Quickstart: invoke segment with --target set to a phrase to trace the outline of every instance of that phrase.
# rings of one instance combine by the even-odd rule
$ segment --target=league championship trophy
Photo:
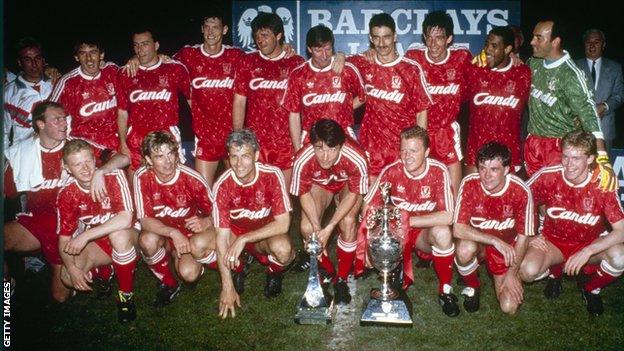
[[[318,269],[318,261],[317,256],[322,252],[323,248],[316,238],[316,234],[313,232],[307,247],[307,251],[310,255],[310,265],[308,283],[306,290],[298,306],[298,310],[294,320],[298,324],[331,324],[331,313],[333,305],[331,296],[325,296],[324,292],[321,286]]]
[[[368,229],[368,252],[372,265],[381,273],[382,289],[372,289],[370,299],[361,317],[361,324],[380,324],[400,326],[409,326],[413,324],[408,307],[404,299],[400,298],[401,294],[391,287],[389,283],[389,273],[393,271],[402,260],[403,253],[404,235],[401,230],[401,214],[400,209],[392,206],[390,196],[390,183],[380,183],[380,191],[384,205],[379,209],[374,209],[366,219],[366,225]]]

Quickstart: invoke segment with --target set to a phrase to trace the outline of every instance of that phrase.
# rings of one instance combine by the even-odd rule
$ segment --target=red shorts
[[[228,154],[225,145],[227,136],[222,139],[216,141],[217,137],[207,138],[201,138],[195,137],[195,147],[194,154],[195,158],[203,161],[212,162],[216,162],[226,158]]]
[[[58,236],[56,232],[57,218],[46,216],[34,216],[30,213],[19,213],[16,217],[17,222],[30,232],[39,242],[41,246],[41,251],[49,264],[61,265],[62,261],[59,253]]]
[[[128,131],[127,138],[126,142],[131,154],[131,169],[136,170],[142,165],[143,159],[141,152],[141,146],[144,138],[148,134],[155,130],[141,130],[134,128],[130,127]],[[185,162],[184,151],[181,145],[181,138],[179,130],[177,126],[170,126],[167,131],[171,133],[179,144],[179,152],[180,162],[183,163]]]
[[[260,160],[261,162],[275,166],[283,170],[287,170],[292,168],[292,163],[294,156],[292,144],[291,145],[290,141],[288,145],[284,145],[268,144],[260,145]]]
[[[503,256],[495,247],[491,245],[487,245],[485,248],[485,255],[484,259],[488,270],[492,275],[502,275],[506,273],[509,267],[506,266],[505,261]]]
[[[368,170],[369,176],[378,176],[385,167],[389,164],[395,161],[399,158],[399,151],[393,147],[387,145],[384,147],[370,147],[366,152],[369,162],[369,168]]]
[[[525,168],[528,176],[530,177],[543,167],[556,165],[561,163],[562,155],[562,151],[560,142],[560,138],[554,138],[535,136],[529,134],[525,142],[524,149]]]
[[[516,142],[508,140],[498,139],[500,140],[489,139],[476,137],[472,138],[469,137],[467,144],[467,154],[465,164],[468,166],[473,166],[478,167],[477,162],[477,154],[480,148],[487,143],[492,141],[496,141],[508,147],[511,153],[511,169],[519,169],[522,165],[521,157],[520,152],[520,145]]]
[[[445,127],[435,130],[429,130],[430,144],[430,152],[429,157],[438,160],[446,165],[450,165],[459,162],[463,157],[461,150],[460,127],[457,122],[453,122],[450,126]]]
[[[547,240],[560,250],[564,258],[564,262],[568,260],[571,256],[585,247],[591,244],[591,241],[585,242],[574,242],[559,240],[550,237],[546,237]]]
[[[109,256],[112,257],[112,250],[113,250],[109,239],[107,235],[103,237],[98,239],[94,242]]]
[[[309,132],[305,130],[303,130],[301,134],[301,136],[300,141],[302,146],[307,144],[310,143]],[[346,135],[346,136],[351,138],[353,142],[354,141],[358,141],[354,131],[352,127],[348,127],[344,130]]]

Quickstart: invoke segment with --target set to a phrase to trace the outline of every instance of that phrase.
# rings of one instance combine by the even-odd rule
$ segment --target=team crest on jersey
[[[370,82],[372,80],[373,76],[373,75],[369,73],[365,75],[366,80]]]
[[[110,197],[106,196],[102,201],[101,203],[102,205],[102,209],[111,209],[111,202]]]
[[[229,75],[231,72],[231,64],[229,63],[225,63],[222,65],[223,71],[223,73],[227,75]]]
[[[306,83],[306,85],[308,89],[312,89],[314,87],[314,83],[310,81]]]
[[[115,89],[113,84],[109,82],[110,83],[106,83],[106,88],[109,95],[111,96],[115,95]]]
[[[159,78],[159,82],[160,86],[165,87],[169,86],[168,85],[168,80],[166,76],[160,76]]]
[[[393,90],[394,89],[400,89],[401,87],[401,80],[399,76],[393,76],[392,78],[392,82],[391,82]]]
[[[515,82],[510,80],[510,81],[507,82],[505,88],[504,87],[505,92],[509,93],[513,93],[515,90],[516,83]]]
[[[556,84],[554,79],[551,79],[548,83],[548,89],[552,91],[556,90]]]
[[[332,83],[333,87],[338,89],[341,88],[341,77],[337,76],[333,76],[335,77],[332,77]]]
[[[90,95],[90,93],[86,91],[81,94],[82,98],[86,100],[87,99],[89,99]]]
[[[449,69],[446,71],[447,79],[450,80],[455,80],[456,73],[455,69]]]
[[[263,191],[259,190],[257,190],[255,195],[255,199],[257,203],[262,204],[263,204],[265,199]]]
[[[513,207],[510,205],[503,205],[503,217],[510,218],[508,217],[513,217]]]
[[[405,187],[403,185],[399,184],[397,187],[397,191],[400,193],[405,193]]]
[[[232,201],[235,206],[239,206],[241,202],[241,198],[240,196],[236,196]]]
[[[422,186],[421,189],[420,198],[429,198],[431,197],[431,193],[430,186]]]
[[[186,207],[186,203],[187,203],[185,195],[177,195],[176,198],[176,203],[178,207]]]
[[[583,206],[584,210],[589,212],[590,211],[592,210],[593,206],[594,199],[590,197],[587,197],[583,199]]]

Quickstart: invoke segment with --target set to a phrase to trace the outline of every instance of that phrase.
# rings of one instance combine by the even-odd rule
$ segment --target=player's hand
[[[601,102],[597,104],[596,105],[596,109],[599,117],[602,118],[607,109],[607,106],[605,102]]]
[[[241,307],[240,298],[237,292],[232,288],[221,291],[219,303],[219,315],[222,319],[226,319],[230,313],[232,318],[236,317],[235,308],[236,306]]]
[[[599,189],[603,192],[612,192],[617,191],[618,187],[618,181],[616,176],[610,163],[607,155],[599,155],[596,159],[597,165],[597,169],[593,173],[592,182],[600,183],[598,185]]]
[[[292,45],[287,43],[283,43],[282,45],[282,49],[285,53],[285,58],[289,58],[295,55],[296,53]]]
[[[188,238],[178,230],[175,230],[170,233],[170,238],[172,239],[176,253],[179,259],[181,255],[190,253],[190,242]]]
[[[588,262],[592,255],[590,251],[586,248],[584,248],[572,255],[566,262],[564,266],[564,271],[567,275],[571,276],[576,275],[580,272],[583,266]]]
[[[128,143],[120,143],[119,147],[119,151],[120,153],[125,155],[131,159],[131,153],[127,144]]]
[[[514,247],[500,239],[496,239],[493,246],[503,255],[505,262],[506,267],[511,267],[515,262],[516,257]]]
[[[122,67],[122,70],[128,77],[133,78],[137,75],[140,63],[137,57],[133,55],[133,57],[129,59],[127,63]]]
[[[317,239],[322,246],[324,248],[325,248],[334,228],[333,227],[329,225],[317,232]]]
[[[521,304],[523,300],[523,288],[522,283],[520,279],[517,274],[509,272],[506,274],[499,291],[499,294],[505,290],[508,291],[513,301],[517,304]]]
[[[73,285],[75,289],[82,291],[92,291],[90,284],[92,280],[89,273],[84,272],[75,266],[71,266],[73,267],[68,267],[67,271],[69,275]]]
[[[167,63],[169,63],[173,61],[173,59],[169,56],[165,54],[158,54],[158,55],[162,62]]]
[[[185,227],[194,233],[197,233],[205,231],[212,226],[212,225],[210,217],[204,217],[195,216],[185,219]]]
[[[239,236],[231,244],[226,252],[225,256],[226,264],[230,270],[234,270],[240,263],[239,258],[245,247],[246,243],[244,236]]]
[[[375,61],[376,55],[376,51],[373,49],[369,49],[365,51],[362,54],[369,63],[374,63]]]
[[[478,67],[482,67],[482,68],[487,66],[487,56],[485,50],[483,49],[478,55],[474,56],[472,60],[472,64]]]
[[[104,172],[100,169],[98,169],[94,172],[90,186],[90,191],[91,197],[94,202],[99,202],[103,200],[107,196],[107,192],[104,179]]]
[[[333,71],[337,74],[341,74],[344,68],[346,61],[346,57],[343,52],[339,52],[334,55],[334,60],[331,67]]]
[[[50,79],[53,86],[61,76],[61,75],[60,71],[55,67],[50,66],[46,66],[44,69],[44,75]]]
[[[548,252],[549,247],[546,241],[542,235],[540,235],[530,239],[529,244],[529,246],[544,252]]]
[[[68,241],[63,250],[66,253],[70,255],[79,255],[88,243],[88,240],[84,238],[86,237],[83,235],[79,235],[75,237]]]

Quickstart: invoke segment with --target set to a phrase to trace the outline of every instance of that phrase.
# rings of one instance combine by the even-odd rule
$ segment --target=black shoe
[[[304,250],[298,250],[293,264],[291,268],[292,271],[296,273],[300,273],[305,271],[309,269],[310,265],[310,255]]]
[[[244,286],[246,274],[243,269],[243,271],[237,272],[231,272],[231,274],[233,282],[234,287],[236,291],[239,295],[243,294],[245,289],[245,284]]]
[[[461,294],[464,298],[463,306],[466,311],[470,313],[473,313],[479,310],[480,306],[480,289],[476,289],[468,287],[465,287]]]
[[[426,260],[419,257],[415,264],[415,268],[428,268],[432,267],[432,260]]]
[[[133,300],[133,293],[124,293],[119,290],[118,295],[117,309],[118,321],[121,323],[125,323],[133,321],[136,319],[136,307]]]
[[[352,299],[350,293],[349,288],[346,281],[340,278],[339,277],[337,281],[334,285],[335,303],[339,305],[346,305],[350,303]]]
[[[246,277],[249,273],[251,266],[251,265],[255,260],[254,256],[249,254],[247,251],[243,251],[240,256],[240,259],[244,266],[243,267],[243,272]]]
[[[96,299],[102,299],[110,297],[112,293],[112,281],[113,277],[112,274],[108,280],[99,277],[93,278],[93,289],[95,292]]]
[[[548,299],[555,299],[559,297],[562,291],[562,278],[554,278],[548,277],[547,280],[546,285],[544,289],[544,296]]]
[[[170,304],[175,297],[176,297],[180,290],[180,284],[178,284],[174,287],[168,287],[164,284],[160,283],[159,288],[152,306],[160,308],[164,307]]]
[[[600,316],[604,311],[602,299],[600,295],[589,292],[582,290],[582,296],[586,304],[586,308],[590,315],[596,316]]]
[[[439,295],[438,301],[442,307],[443,312],[450,317],[455,317],[459,315],[460,311],[457,302],[457,298],[454,294],[450,293],[446,294],[444,293]]]
[[[265,283],[264,293],[265,297],[269,298],[273,298],[279,296],[282,291],[282,285],[283,275],[280,271],[280,273],[267,273],[266,284]]]

